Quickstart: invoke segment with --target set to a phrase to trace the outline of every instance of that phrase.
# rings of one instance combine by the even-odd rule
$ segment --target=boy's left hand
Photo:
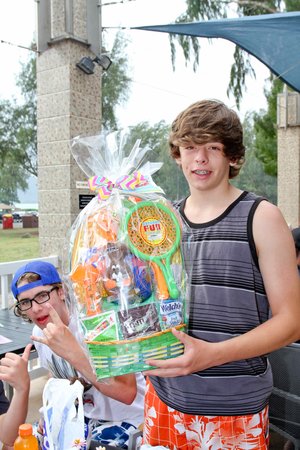
[[[29,389],[30,379],[27,368],[32,344],[28,344],[26,347],[22,356],[18,355],[14,353],[6,353],[5,356],[1,359],[0,372],[0,378],[1,380],[9,383],[12,387],[18,391],[25,391]]]
[[[172,332],[176,338],[180,340],[184,345],[184,354],[178,357],[164,360],[154,360],[156,359],[146,360],[146,363],[157,368],[158,369],[148,370],[143,372],[144,375],[166,377],[172,377],[188,375],[205,369],[214,365],[211,358],[212,354],[211,350],[214,344],[198,339],[192,337],[181,331],[172,328]]]

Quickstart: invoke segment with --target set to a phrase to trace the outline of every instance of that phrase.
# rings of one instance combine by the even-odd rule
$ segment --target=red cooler
[[[3,229],[12,229],[13,227],[13,218],[12,214],[4,214],[2,220],[3,225]]]

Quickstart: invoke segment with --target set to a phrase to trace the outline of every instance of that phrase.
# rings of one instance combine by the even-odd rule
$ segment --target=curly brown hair
[[[20,277],[17,282],[17,286],[20,286],[21,282],[25,284],[31,283],[40,279],[40,275],[31,272],[27,272]],[[14,307],[14,313],[17,317],[21,317],[23,320],[31,323],[32,322],[28,317],[25,312],[20,311],[17,306],[18,305],[18,301],[13,305]],[[63,287],[61,283],[53,283],[55,284],[51,284],[51,286],[59,288]]]
[[[172,124],[169,139],[170,154],[175,159],[180,158],[180,152],[179,147],[188,144],[192,142],[196,144],[204,144],[208,142],[221,142],[224,146],[224,153],[234,165],[230,167],[229,178],[233,178],[237,176],[244,162],[245,148],[243,144],[243,131],[241,122],[236,112],[226,106],[223,102],[216,100],[203,100],[192,104],[178,115]]]

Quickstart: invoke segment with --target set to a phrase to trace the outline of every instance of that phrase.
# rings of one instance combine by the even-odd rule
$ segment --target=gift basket
[[[186,278],[180,246],[181,226],[177,213],[163,195],[162,189],[154,183],[151,176],[161,167],[162,163],[144,162],[149,148],[140,148],[140,140],[131,145],[129,131],[119,131],[114,133],[75,138],[72,143],[72,153],[78,164],[87,176],[90,189],[96,195],[81,212],[73,224],[68,243],[66,280],[71,302],[75,306],[89,356],[98,379],[140,371],[152,368],[144,362],[149,359],[164,359],[179,356],[183,351],[183,344],[170,332],[173,327],[184,331],[187,318],[186,292]]]

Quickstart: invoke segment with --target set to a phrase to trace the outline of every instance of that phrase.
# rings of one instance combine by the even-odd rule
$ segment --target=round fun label
[[[143,240],[148,244],[152,246],[157,246],[161,245],[164,241],[166,237],[166,229],[164,225],[160,219],[154,218],[147,218],[141,222],[140,227],[140,234]]]

